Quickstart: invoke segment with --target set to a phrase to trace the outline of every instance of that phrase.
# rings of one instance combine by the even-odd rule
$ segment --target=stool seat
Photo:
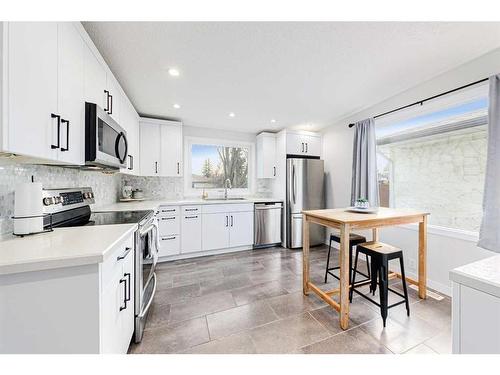
[[[361,243],[366,243],[366,238],[363,236],[354,233],[350,233],[349,236],[349,240],[350,246],[355,246]],[[340,234],[336,233],[332,233],[330,237],[331,241],[335,242],[340,243]]]
[[[371,241],[369,242],[362,243],[357,245],[363,248],[368,255],[371,255],[372,253],[388,255],[402,252],[402,250],[394,246],[380,242],[376,241]]]
[[[395,246],[376,241],[362,243],[357,245],[356,250],[354,269],[351,280],[350,299],[352,303],[353,291],[380,307],[384,328],[386,325],[386,321],[388,313],[388,309],[403,303],[406,305],[407,315],[410,315],[409,301],[407,289],[403,258],[403,251]],[[370,257],[371,262],[371,270],[370,291],[374,295],[378,284],[380,288],[380,303],[359,292],[356,288],[356,276],[359,252]],[[400,264],[401,276],[403,287],[403,294],[389,287],[389,260],[398,259]],[[403,300],[388,306],[388,294],[389,290],[403,298]]]

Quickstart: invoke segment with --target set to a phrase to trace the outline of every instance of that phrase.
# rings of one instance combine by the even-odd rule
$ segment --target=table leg
[[[377,242],[379,241],[379,232],[378,228],[373,228],[372,231],[372,241]]]
[[[302,219],[303,229],[303,294],[308,296],[309,292],[309,252],[310,244],[309,227],[310,225],[307,219],[306,215],[303,215],[303,221]]]
[[[418,276],[419,298],[425,299],[427,295],[426,293],[427,279],[427,264],[426,260],[427,256],[427,216],[423,216],[423,220],[419,224],[419,248],[418,259],[419,261],[418,266]]]
[[[348,224],[344,224],[340,229],[340,291],[340,325],[343,330],[348,329],[349,317],[349,287],[350,283],[349,276],[349,234],[350,228]]]

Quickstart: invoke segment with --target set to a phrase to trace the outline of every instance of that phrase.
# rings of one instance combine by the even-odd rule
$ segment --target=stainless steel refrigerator
[[[296,158],[287,158],[286,198],[287,202],[286,219],[286,248],[298,248],[302,247],[302,216],[301,212],[304,210],[321,209],[325,208],[324,168],[324,164],[323,160],[316,159]],[[311,224],[310,229],[310,246],[323,244],[325,239],[325,228],[316,224]]]

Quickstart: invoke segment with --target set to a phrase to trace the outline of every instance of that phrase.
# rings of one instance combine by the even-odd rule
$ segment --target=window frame
[[[255,168],[255,143],[246,141],[238,141],[234,140],[187,136],[184,140],[184,196],[198,196],[202,194],[203,189],[196,189],[192,188],[191,151],[193,143],[194,144],[217,146],[248,148],[248,188],[242,188],[228,189],[228,196],[248,196],[252,194],[254,190]],[[210,193],[219,192],[221,193],[225,190],[222,188],[205,188],[206,192]]]

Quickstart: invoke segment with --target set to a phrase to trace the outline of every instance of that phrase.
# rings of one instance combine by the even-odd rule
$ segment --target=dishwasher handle
[[[278,209],[282,209],[282,203],[270,203],[272,204],[266,203],[262,203],[258,204],[255,204],[255,210],[263,210]]]

